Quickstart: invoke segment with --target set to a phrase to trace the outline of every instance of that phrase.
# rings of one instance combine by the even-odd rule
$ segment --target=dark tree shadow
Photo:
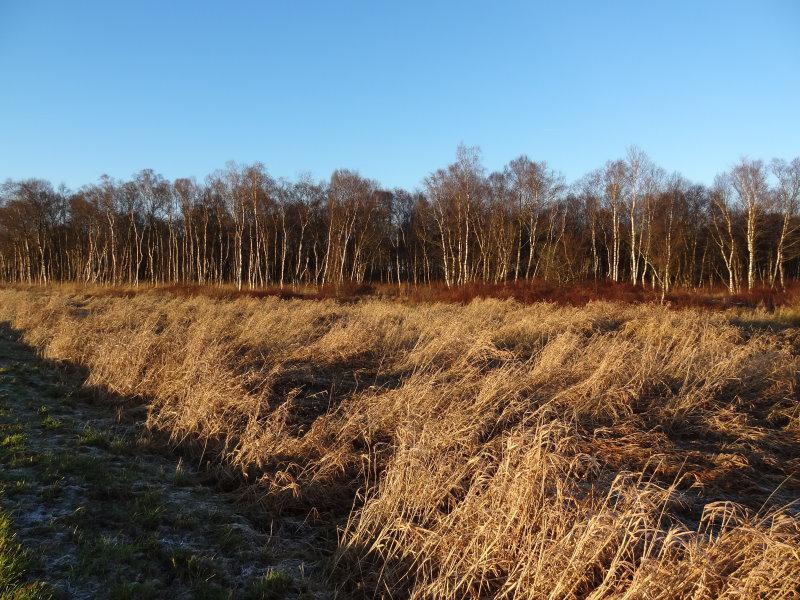
[[[38,378],[36,387],[57,401],[62,400],[65,408],[83,404],[116,419],[121,424],[136,431],[141,438],[136,450],[172,459],[181,458],[198,469],[199,482],[236,499],[242,514],[247,515],[255,528],[268,534],[282,517],[295,517],[286,526],[312,527],[318,530],[314,537],[320,546],[309,550],[325,567],[339,598],[403,598],[402,589],[381,592],[385,573],[411,573],[411,565],[375,558],[364,548],[353,546],[346,549],[340,548],[339,532],[353,508],[359,504],[357,492],[361,484],[357,472],[342,473],[340,478],[314,482],[298,477],[299,489],[267,495],[258,481],[264,476],[302,464],[309,458],[297,455],[271,455],[261,469],[246,473],[233,467],[224,460],[225,439],[200,440],[192,437],[173,440],[167,432],[146,427],[146,419],[151,398],[118,394],[105,386],[88,384],[90,369],[70,361],[52,360],[44,357],[25,341],[21,333],[6,322],[0,322],[0,338],[8,342],[0,347],[0,356],[31,365]],[[358,377],[353,372],[364,364],[351,362],[329,366],[330,371],[340,373],[334,384],[338,391],[352,393],[365,384],[390,387],[400,384],[401,377]],[[307,423],[327,412],[331,406],[309,402],[308,410],[299,417]],[[277,382],[278,391],[304,384],[303,380],[292,380],[291,373]],[[320,390],[311,384],[310,379],[305,393],[312,395]]]

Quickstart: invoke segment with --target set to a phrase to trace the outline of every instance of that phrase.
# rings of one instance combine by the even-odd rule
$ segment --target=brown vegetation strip
[[[465,304],[478,299],[512,300],[521,304],[548,302],[563,306],[583,306],[590,302],[602,301],[626,304],[657,304],[672,308],[700,308],[708,310],[727,310],[733,308],[761,308],[771,312],[777,308],[797,305],[800,300],[800,285],[793,283],[784,288],[772,287],[758,287],[731,295],[726,288],[718,286],[691,289],[677,288],[666,294],[647,286],[616,283],[604,280],[579,282],[570,284],[556,284],[542,280],[534,280],[493,284],[477,282],[471,284],[447,286],[443,284],[413,285],[398,285],[378,284],[304,285],[280,287],[276,286],[238,289],[233,285],[172,284],[128,286],[88,286],[71,283],[51,285],[50,289],[92,297],[100,296],[126,298],[141,294],[161,293],[178,297],[206,297],[218,300],[233,300],[239,298],[262,299],[272,297],[288,300],[332,300],[349,303],[370,299],[384,299],[412,304],[437,302],[442,303]],[[40,285],[12,284],[0,284],[0,289],[41,290]]]
[[[481,299],[467,304],[409,304],[369,298],[353,303],[157,293],[88,296],[80,291],[0,290],[0,320],[7,320],[48,357],[87,365],[90,382],[147,403],[150,425],[224,463],[266,510],[305,514],[342,527],[337,554],[340,580],[367,593],[422,598],[797,597],[800,578],[800,522],[794,502],[800,497],[800,413],[797,408],[800,338],[793,309],[708,311],[600,302],[578,307]]]

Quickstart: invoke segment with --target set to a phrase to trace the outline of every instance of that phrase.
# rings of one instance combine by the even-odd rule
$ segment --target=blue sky
[[[42,177],[74,187],[97,179],[103,173],[123,178],[147,166],[170,177],[203,176],[229,161],[262,161],[273,175],[292,177],[305,170],[322,179],[337,167],[354,168],[388,186],[416,187],[427,173],[452,161],[457,144],[480,145],[487,168],[496,169],[521,153],[547,161],[572,179],[624,153],[627,146],[636,143],[664,168],[706,183],[741,156],[789,158],[800,154],[800,1],[552,2],[311,2],[120,2],[0,0],[0,178]]]

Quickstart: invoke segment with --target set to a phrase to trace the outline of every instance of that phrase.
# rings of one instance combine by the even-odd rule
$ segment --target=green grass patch
[[[79,540],[77,556],[77,562],[74,575],[82,577],[107,575],[118,569],[123,565],[132,563],[140,551],[138,545],[129,543],[117,536],[105,534],[93,538],[88,534]]]
[[[94,485],[102,485],[107,484],[112,480],[112,475],[109,471],[105,462],[99,458],[89,455],[66,451],[64,452],[46,452],[41,455],[41,461],[43,465],[44,474],[51,479],[65,476],[73,476]]]
[[[209,529],[209,533],[212,540],[224,551],[228,553],[232,553],[246,549],[247,545],[247,541],[241,531],[232,524],[223,523],[212,525]]]
[[[153,528],[160,524],[166,512],[166,508],[164,502],[163,491],[156,488],[151,488],[136,493],[132,505],[133,510],[131,516],[133,523],[145,529]]]
[[[31,486],[28,482],[22,479],[12,479],[0,485],[0,494],[10,497],[16,496],[29,490]]]
[[[243,595],[244,600],[279,600],[285,597],[292,590],[294,586],[292,578],[283,571],[275,570],[269,570],[266,574],[253,582]]]
[[[111,435],[99,429],[89,426],[81,431],[78,436],[78,444],[82,446],[93,447],[106,450],[114,454],[121,455],[131,453],[130,445],[124,437],[116,435]]]
[[[215,587],[225,583],[226,579],[223,569],[210,557],[200,555],[190,550],[182,548],[176,548],[169,550],[164,549],[163,561],[169,572],[196,590],[205,587]]]
[[[49,407],[43,405],[36,411],[42,419],[41,425],[44,429],[55,430],[61,428],[62,424],[60,421],[51,415]]]
[[[105,449],[109,447],[110,443],[110,439],[105,432],[90,426],[86,426],[78,435],[78,442],[80,445]]]
[[[30,566],[31,560],[27,552],[17,543],[13,534],[11,521],[7,514],[0,512],[0,598],[18,600],[40,600],[52,598],[52,594],[48,586],[42,582],[29,582],[25,581],[26,572]]]
[[[48,415],[43,418],[41,423],[43,428],[49,430],[56,430],[61,428],[62,423],[57,419],[50,415]]]
[[[15,434],[7,435],[3,437],[0,441],[0,447],[13,451],[20,451],[24,449],[25,439],[24,434],[20,433]]]
[[[3,436],[0,440],[0,464],[8,465],[14,467],[19,465],[24,456],[26,441],[25,435],[21,433],[16,433]]]
[[[196,484],[196,478],[191,472],[185,469],[181,461],[179,461],[172,476],[172,483],[177,486],[182,487],[190,486]]]

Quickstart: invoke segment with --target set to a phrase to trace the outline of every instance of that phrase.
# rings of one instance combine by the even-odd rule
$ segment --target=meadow
[[[257,514],[300,517],[324,533],[316,552],[327,561],[331,584],[341,596],[401,598],[798,598],[800,577],[800,377],[800,313],[796,307],[680,307],[629,301],[522,302],[514,297],[441,302],[403,297],[337,299],[185,293],[174,290],[11,286],[0,289],[0,316],[47,359],[86,368],[86,386],[101,390],[99,402],[144,406],[147,427],[167,437],[176,449],[201,464]]]

